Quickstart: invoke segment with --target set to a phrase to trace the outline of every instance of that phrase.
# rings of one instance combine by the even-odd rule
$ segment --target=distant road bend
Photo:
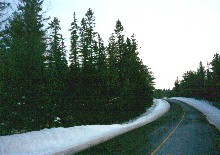
[[[175,100],[168,100],[172,107],[172,104],[177,104],[181,105],[184,111],[184,113],[179,122],[172,131],[167,134],[168,135],[161,143],[151,154],[204,154],[220,154],[220,150],[215,146],[220,145],[215,140],[217,137],[217,135],[219,139],[220,134],[218,130],[213,126],[209,124],[205,117],[202,113],[183,102]]]

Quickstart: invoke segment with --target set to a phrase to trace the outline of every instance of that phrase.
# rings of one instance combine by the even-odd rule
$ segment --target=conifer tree
[[[101,99],[104,103],[103,98],[108,98],[107,95],[107,78],[108,74],[107,63],[106,51],[105,48],[104,43],[100,35],[98,33],[98,40],[99,41],[95,42],[94,51],[98,51],[94,53],[96,53],[97,54],[96,59],[97,59],[96,61],[98,76],[97,80],[98,90],[97,94]]]
[[[51,111],[50,119],[49,126],[53,126],[55,125],[54,118],[59,116],[60,117],[64,115],[66,110],[65,107],[65,95],[66,81],[68,69],[67,67],[66,52],[62,36],[59,32],[61,29],[59,22],[61,22],[56,18],[55,18],[49,24],[49,28],[51,31],[49,46],[50,47],[47,55],[48,57],[47,64],[48,62],[48,77],[49,95],[49,104],[50,108],[47,109]]]
[[[79,30],[79,25],[78,27],[75,11],[74,13],[74,18],[72,23],[71,24],[71,29],[68,31],[71,31],[71,35],[70,42],[71,40],[70,55],[70,66],[75,66],[77,69],[79,66],[79,61],[78,54],[79,50],[78,52],[79,48],[78,50],[79,44],[78,46],[79,42],[78,44],[79,40],[78,41],[79,37],[79,34],[78,36]]]
[[[219,97],[220,99],[220,55],[217,53],[216,53],[213,58],[212,63],[211,61],[212,68],[211,66],[212,72],[212,79],[211,86],[212,92],[211,90],[212,96],[212,100],[216,101],[220,101]]]
[[[1,104],[0,109],[0,122],[3,122],[0,124],[0,128],[1,134],[5,134],[8,132],[10,132],[10,128],[12,128],[12,127],[11,123],[13,118],[12,109],[13,111],[11,104],[13,103],[8,101],[12,100],[11,99],[11,97],[9,93],[10,91],[10,85],[11,83],[10,78],[9,62],[10,58],[9,45],[9,39],[8,37],[6,28],[2,28],[4,27],[3,24],[8,19],[2,17],[6,17],[7,13],[5,11],[10,5],[3,2],[0,2],[0,100]]]
[[[69,59],[70,63],[69,69],[70,68],[67,82],[68,87],[68,91],[69,101],[68,101],[71,105],[68,106],[70,112],[76,110],[76,108],[80,105],[76,104],[77,102],[77,98],[80,94],[80,83],[83,83],[81,82],[80,81],[80,64],[79,45],[79,28],[80,28],[77,22],[75,11],[73,17],[73,21],[71,24],[71,29],[69,30],[71,33],[70,44],[71,42],[70,49],[70,55]],[[73,104],[70,103],[75,103]]]
[[[43,0],[31,0],[33,1],[25,0],[20,0],[18,7],[18,11],[13,14],[12,18],[9,23],[10,34],[9,34],[11,42],[10,48],[11,52],[11,64],[10,68],[13,69],[12,79],[12,94],[16,104],[19,110],[15,113],[22,116],[20,120],[19,124],[30,129],[42,128],[42,121],[43,117],[40,115],[43,105],[43,100],[44,84],[43,80],[44,74],[44,60],[43,56],[46,49],[45,38],[45,32],[43,29],[44,25],[43,23],[44,19],[42,13],[42,8]]]
[[[84,68],[87,66],[88,58],[88,52],[87,47],[88,45],[86,43],[86,25],[85,18],[82,18],[80,25],[79,31],[80,37],[80,39],[79,44],[80,42],[79,49],[79,57],[81,62],[80,63],[83,69]]]
[[[123,33],[124,29],[121,22],[119,21],[121,20],[117,20],[116,22],[116,26],[114,32],[115,32],[116,40],[116,51],[118,52],[117,55],[117,60],[120,61],[120,59],[124,50],[123,48],[124,46],[124,35]]]
[[[80,91],[82,96],[81,98],[84,98],[82,102],[87,102],[85,99],[87,98],[88,99],[90,98],[91,100],[95,98],[94,96],[97,94],[96,87],[97,85],[96,80],[98,75],[97,74],[95,66],[96,62],[96,55],[94,51],[95,38],[95,34],[94,29],[95,25],[94,20],[95,22],[94,14],[91,9],[89,9],[86,14],[84,18],[81,20],[80,35],[80,45],[79,54],[82,68],[80,77],[81,77]],[[88,102],[93,107],[92,104],[94,103],[95,105],[95,101],[90,101],[92,102]]]
[[[205,75],[206,77],[205,72],[205,68],[202,63],[200,60],[199,67],[197,70],[197,81],[198,79],[197,84],[197,88],[195,93],[196,93],[198,98],[203,98],[205,93]]]
[[[140,111],[144,109],[144,107],[149,106],[148,104],[152,103],[153,97],[154,84],[153,80],[154,80],[153,74],[147,66],[143,64],[143,62],[139,59],[138,54],[138,47],[137,42],[134,35],[132,35],[131,38],[131,49],[130,56],[131,66],[133,63],[133,70],[135,70],[131,72],[132,77],[131,75],[130,79],[134,79],[136,80],[132,83],[135,83],[133,91],[133,93],[135,96],[134,98],[135,100],[140,102],[140,104],[138,108]],[[130,65],[129,68],[131,67]],[[135,77],[136,74],[136,79]]]
[[[108,73],[107,71],[108,77],[107,83],[108,89],[108,96],[112,97],[114,98],[119,96],[119,93],[117,88],[118,84],[119,77],[118,74],[116,66],[117,62],[116,48],[115,35],[113,32],[110,37],[108,42],[107,53],[108,56],[107,59]]]
[[[89,8],[85,16],[86,30],[86,41],[88,53],[89,65],[93,65],[94,63],[94,58],[95,54],[93,50],[94,42],[96,33],[94,32],[95,22],[94,24],[95,20],[94,14],[90,8]]]
[[[174,84],[173,92],[173,96],[179,96],[180,94],[180,82],[178,78],[178,76]]]
[[[212,100],[212,96],[210,92],[212,92],[212,78],[210,70],[210,63],[207,62],[206,79],[205,77],[205,98],[208,100]]]

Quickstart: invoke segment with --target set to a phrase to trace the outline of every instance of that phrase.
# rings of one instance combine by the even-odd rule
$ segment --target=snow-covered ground
[[[195,108],[204,114],[209,122],[217,127],[217,128],[220,132],[220,109],[217,108],[211,105],[212,104],[206,101],[202,101],[191,98],[177,97],[175,97],[170,99],[175,99],[181,101],[182,101]]]
[[[169,110],[170,106],[166,101],[162,100],[154,100],[154,104],[143,114],[137,119],[123,124],[103,125],[94,125],[78,126],[67,128],[58,128],[46,129],[39,131],[35,131],[22,134],[18,134],[7,136],[0,136],[0,155],[21,155],[56,154],[62,154],[66,153],[71,150],[76,152],[94,145],[134,129],[149,123],[155,120],[165,114]]]

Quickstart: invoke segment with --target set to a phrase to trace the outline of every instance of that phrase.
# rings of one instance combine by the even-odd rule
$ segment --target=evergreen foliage
[[[66,80],[68,72],[68,67],[66,57],[66,53],[65,46],[63,40],[64,40],[62,36],[59,32],[61,28],[59,24],[60,21],[56,18],[55,17],[51,23],[49,23],[49,30],[51,30],[51,32],[49,40],[49,50],[47,50],[46,57],[47,58],[45,63],[47,64],[46,68],[47,78],[47,97],[48,101],[47,103],[48,105],[47,110],[50,110],[46,113],[50,113],[48,120],[47,118],[49,125],[47,126],[55,126],[54,118],[63,116],[67,110],[65,105],[65,101],[66,93],[65,95],[66,84]]]
[[[62,126],[66,127],[70,126],[86,124],[104,124],[124,122],[144,112],[148,106],[152,105],[154,85],[153,81],[154,79],[153,74],[148,67],[143,64],[139,57],[138,49],[138,45],[134,35],[129,38],[125,38],[125,31],[119,19],[106,47],[99,33],[95,31],[95,19],[93,11],[89,9],[79,24],[76,18],[76,14],[74,13],[70,29],[70,47],[69,66],[67,59],[67,53],[63,38],[60,32],[61,28],[59,19],[55,18],[50,22],[47,29],[44,29],[44,19],[42,13],[42,8],[43,0],[20,0],[17,10],[13,13],[7,25],[3,31],[5,35],[0,40],[1,65],[0,72],[1,77],[0,86],[1,103],[0,114],[0,121],[2,122],[0,126],[1,134],[8,134],[17,132],[36,130],[53,127]],[[2,3],[0,3],[0,16],[2,12]]]
[[[197,71],[188,71],[183,74],[183,78],[181,81],[175,82],[175,85],[172,91],[172,96],[179,96],[192,97],[201,99],[205,99],[213,101],[220,101],[220,57],[218,53],[216,53],[213,58],[212,62],[207,64],[207,70],[205,70],[205,68],[202,63],[203,62],[200,62]],[[210,67],[211,64],[211,69]]]

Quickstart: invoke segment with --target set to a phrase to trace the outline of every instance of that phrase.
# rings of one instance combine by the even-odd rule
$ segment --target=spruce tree
[[[74,11],[74,15],[73,22],[71,24],[71,29],[69,31],[71,32],[71,36],[70,41],[71,42],[70,49],[70,59],[69,57],[70,62],[70,66],[73,67],[74,65],[74,68],[78,68],[79,66],[79,57],[78,59],[79,55],[78,57],[79,49],[78,50],[79,46],[79,26],[78,26],[75,12]]]
[[[210,92],[212,92],[212,77],[210,69],[210,63],[207,62],[206,79],[205,77],[205,98],[208,100],[212,100],[212,96]]]
[[[108,76],[107,84],[108,90],[108,96],[111,98],[119,97],[118,86],[118,82],[119,78],[116,66],[117,62],[116,47],[115,37],[114,33],[112,33],[109,39],[108,43],[107,52],[108,57],[107,58],[107,64],[108,68],[107,72]]]
[[[5,2],[0,2],[0,100],[1,104],[0,109],[0,122],[2,122],[0,125],[0,135],[9,134],[13,125],[11,123],[14,117],[12,116],[14,116],[12,112],[13,110],[12,102],[9,101],[12,100],[10,94],[11,82],[10,71],[9,67],[10,55],[9,44],[10,40],[8,36],[8,33],[7,28],[3,23],[9,19],[7,18],[2,18],[7,16],[7,12],[4,11],[9,7],[9,4],[3,3]]]
[[[142,110],[146,107],[150,105],[153,101],[153,96],[154,84],[153,80],[154,80],[153,74],[147,66],[143,64],[143,62],[139,59],[138,46],[137,42],[134,35],[132,35],[131,38],[131,47],[130,58],[131,66],[133,63],[133,70],[135,71],[131,72],[132,77],[131,75],[130,79],[135,79],[134,84],[135,82],[133,92],[135,100],[139,102],[140,103],[137,108],[138,110]],[[136,79],[135,77],[136,74]]]
[[[18,11],[13,14],[12,18],[9,22],[10,35],[9,33],[11,44],[10,43],[11,56],[11,60],[10,67],[13,71],[11,81],[12,88],[11,90],[12,98],[15,99],[14,104],[18,110],[16,114],[20,116],[19,122],[15,125],[21,126],[18,128],[36,129],[42,127],[43,118],[41,114],[42,109],[43,105],[44,87],[44,60],[43,56],[46,49],[44,25],[43,23],[44,19],[42,14],[42,10],[43,0],[20,0],[18,7]]]
[[[121,20],[117,20],[116,23],[115,30],[114,30],[116,38],[116,51],[118,52],[117,55],[117,60],[120,61],[122,54],[124,50],[123,48],[124,46],[124,35],[123,33],[124,29],[121,22],[119,21]]]
[[[104,43],[100,35],[98,34],[98,40],[99,41],[95,42],[94,51],[98,51],[94,53],[98,54],[97,55],[96,57],[97,75],[97,80],[96,82],[98,87],[97,88],[97,96],[99,96],[101,102],[105,103],[107,98],[108,100],[109,98],[107,92],[107,78],[108,74],[107,63],[106,49],[104,45]]]
[[[66,110],[67,110],[65,105],[66,101],[65,102],[66,97],[65,93],[66,85],[66,81],[68,70],[67,66],[66,53],[62,35],[60,33],[61,28],[59,23],[60,21],[56,18],[55,18],[49,24],[49,28],[51,31],[49,45],[49,49],[47,53],[48,59],[47,61],[48,65],[48,69],[47,67],[48,73],[48,87],[49,85],[48,92],[48,100],[49,98],[48,106],[51,107],[47,109],[51,112],[49,120],[49,126],[54,126],[56,125],[54,121],[55,118],[58,117],[62,119],[62,118],[65,114]]]
[[[80,81],[80,65],[79,44],[79,28],[80,28],[77,22],[75,11],[73,17],[73,21],[71,24],[71,28],[68,30],[71,32],[70,43],[70,53],[69,62],[70,60],[69,72],[67,82],[68,90],[67,94],[68,94],[69,103],[68,108],[69,106],[69,111],[73,113],[73,111],[76,111],[79,106],[77,103],[80,101],[78,101],[78,97],[80,94],[80,83],[83,83],[81,82]]]
[[[84,100],[81,102],[85,102],[85,104],[90,104],[87,106],[95,107],[91,104],[95,104],[95,100],[93,101],[88,102],[87,99],[93,100],[97,94],[96,88],[97,84],[96,82],[97,80],[97,74],[95,66],[96,60],[95,58],[96,56],[94,52],[95,36],[96,33],[94,32],[95,22],[94,24],[95,19],[94,14],[91,9],[89,9],[86,14],[84,18],[81,20],[80,35],[80,45],[79,54],[81,62],[82,69],[80,77],[80,81],[81,81],[80,85],[81,97]]]
[[[200,60],[199,66],[197,70],[197,81],[198,79],[197,83],[197,87],[196,92],[197,96],[196,97],[200,98],[204,98],[205,92],[205,75],[206,77],[205,73],[206,75],[205,70],[205,68]]]
[[[215,101],[220,101],[219,97],[220,99],[220,55],[217,53],[216,53],[213,58],[212,63],[211,61],[212,68],[211,66],[212,72],[212,79],[211,86],[212,92],[211,90],[212,95],[212,99]]]
[[[173,96],[174,96],[178,97],[180,94],[180,82],[178,76],[174,84],[173,92]]]

